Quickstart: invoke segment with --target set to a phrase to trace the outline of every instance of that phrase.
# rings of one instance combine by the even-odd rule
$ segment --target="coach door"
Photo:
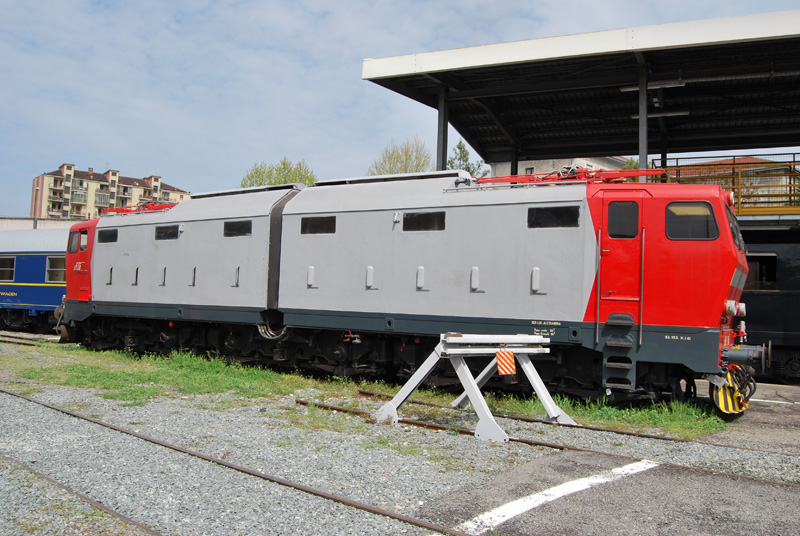
[[[601,304],[605,303],[600,320],[604,320],[611,313],[629,313],[638,321],[639,311],[638,303],[642,294],[643,241],[642,213],[643,197],[642,192],[604,192],[603,203],[603,226],[600,238],[600,281],[599,285]]]

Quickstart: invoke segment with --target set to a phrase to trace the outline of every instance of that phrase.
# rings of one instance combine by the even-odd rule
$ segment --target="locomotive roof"
[[[220,219],[235,219],[268,215],[272,206],[284,196],[298,189],[289,187],[277,189],[253,189],[207,194],[194,197],[179,204],[165,212],[150,212],[116,215],[101,218],[98,227],[117,227],[158,223],[182,222],[199,220]]]
[[[494,204],[508,204],[524,202],[575,202],[585,198],[585,183],[539,185],[513,188],[507,185],[482,187],[472,178],[469,185],[461,182],[470,175],[451,172],[438,175],[369,177],[319,183],[313,187],[305,189],[285,207],[284,214],[324,213],[369,210],[415,209]]]
[[[63,228],[61,229],[13,230],[0,232],[0,254],[15,253],[33,253],[37,252],[58,253],[62,253],[66,251],[69,229]]]

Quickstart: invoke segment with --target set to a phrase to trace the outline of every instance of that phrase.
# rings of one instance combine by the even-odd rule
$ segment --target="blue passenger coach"
[[[55,325],[54,310],[60,305],[66,290],[66,277],[65,254],[68,235],[68,229],[48,229],[44,230],[17,230],[0,232],[0,329],[31,329],[43,334]]]

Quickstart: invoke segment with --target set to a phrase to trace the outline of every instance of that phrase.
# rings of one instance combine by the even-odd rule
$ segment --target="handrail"
[[[676,165],[664,166],[666,173],[666,182],[686,184],[716,184],[735,194],[734,209],[737,215],[754,214],[800,214],[800,160],[796,154],[790,155],[765,155],[761,157],[729,157],[719,158],[709,157],[685,159],[686,163],[681,163],[681,159],[669,159],[668,164],[674,161]],[[662,177],[653,181],[665,181]]]

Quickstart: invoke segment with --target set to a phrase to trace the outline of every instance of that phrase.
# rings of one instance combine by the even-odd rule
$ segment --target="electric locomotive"
[[[41,230],[13,230],[0,232],[0,329],[30,329],[43,334],[55,326],[54,310],[61,304],[66,288],[65,254],[68,232],[66,228]]]
[[[67,255],[68,287],[62,323],[68,336],[97,348],[128,347],[138,351],[164,352],[177,347],[250,357],[270,364],[312,368],[340,375],[407,378],[434,348],[443,332],[546,335],[551,349],[533,362],[550,389],[585,395],[625,398],[693,395],[695,378],[708,378],[713,399],[724,413],[742,413],[755,386],[748,363],[762,354],[763,348],[742,346],[744,305],[739,302],[747,272],[744,246],[727,195],[718,186],[629,183],[620,179],[654,172],[576,172],[553,177],[519,176],[479,180],[459,171],[325,181],[310,187],[287,185],[197,195],[166,212],[107,218],[76,224],[71,230]],[[455,379],[442,376],[428,379],[444,383]]]

